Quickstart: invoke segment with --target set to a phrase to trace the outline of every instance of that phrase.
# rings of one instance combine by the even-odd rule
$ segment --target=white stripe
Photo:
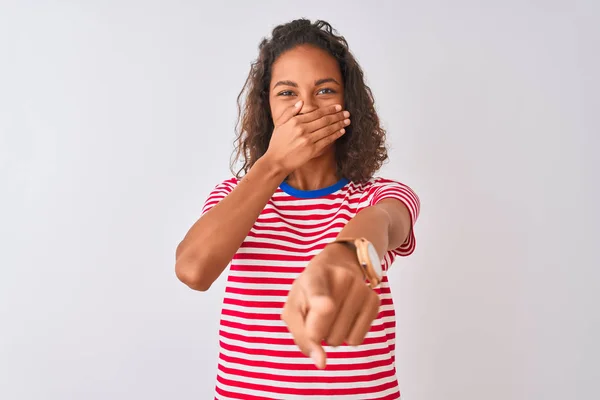
[[[238,399],[228,397],[221,395],[215,390],[214,395],[214,397],[218,400],[239,400],[239,398],[236,398]],[[223,385],[222,385],[219,383],[218,382],[219,387],[223,388]],[[264,397],[267,394],[263,394]],[[234,391],[235,393],[235,390]]]
[[[273,315],[279,317],[283,308],[271,308],[249,307],[232,304],[223,304],[223,310],[235,311],[248,314]]]
[[[279,316],[283,308],[283,307],[270,308],[256,307],[252,307],[228,303],[223,305],[223,309],[245,313],[252,314],[275,315]],[[394,310],[393,305],[384,305],[380,306],[380,312]]]
[[[269,229],[261,230],[252,229],[256,236],[248,236],[245,241],[245,243],[274,243],[290,247],[297,247],[298,251],[304,248],[320,245],[325,245],[333,240],[337,234],[341,231],[342,227],[337,227],[333,232],[331,228],[325,233],[323,229],[313,230],[302,230],[294,229],[297,233],[281,229],[282,228],[289,228],[283,224],[279,229],[272,224]],[[276,239],[269,237],[260,237],[260,235],[270,235],[276,237]],[[299,244],[291,241],[290,239],[298,241],[303,244]],[[328,237],[325,237],[327,232]]]
[[[283,199],[290,199],[289,195],[284,192],[278,192],[274,193],[273,198],[275,200],[281,200],[278,204],[283,205],[294,205],[299,204],[303,205],[310,204],[319,204],[330,205],[342,203],[352,203],[356,202],[365,201],[364,196],[364,192],[361,191],[351,190],[351,194],[347,196],[348,190],[343,190],[344,195],[334,199],[328,198],[322,198],[312,199],[308,198],[304,199],[289,200],[285,200],[281,201]]]
[[[224,343],[234,346],[238,346],[247,349],[257,349],[270,351],[295,352],[299,350],[298,346],[295,344],[284,345],[276,344],[271,344],[264,342],[248,342],[240,340],[232,339],[222,336],[219,338]],[[338,346],[340,347],[325,346],[324,349],[328,354],[355,352],[386,349],[389,347],[387,342],[379,342],[381,343],[376,343],[357,346]]]
[[[232,269],[229,274],[231,276],[243,278],[267,278],[296,279],[299,275],[299,273],[288,273],[276,272],[254,271],[238,270]],[[254,296],[252,299],[253,300],[257,299]]]
[[[310,226],[328,221],[327,218],[322,218],[322,217],[337,218],[342,218],[343,215],[348,219],[352,218],[356,213],[352,212],[353,207],[348,207],[351,209],[344,208],[340,208],[336,210],[320,209],[308,209],[304,210],[299,208],[294,210],[280,210],[267,206],[260,215],[258,221],[268,218],[272,218],[277,217],[284,218],[288,217],[290,222],[296,225],[303,225]],[[316,216],[321,217],[315,220],[300,218],[304,216]],[[307,207],[311,204],[303,204],[303,207]]]
[[[287,301],[287,296],[279,296],[257,295],[247,295],[235,293],[227,292],[225,295],[226,298],[237,300],[248,301],[271,302],[283,302]],[[264,273],[251,271],[231,271],[231,274],[235,276],[242,276],[242,274],[246,274],[244,276],[252,277],[259,276],[263,276]],[[382,301],[392,299],[393,297],[391,293],[384,293],[379,296]]]
[[[272,327],[286,327],[285,323],[281,320],[269,320],[253,319],[241,318],[233,316],[227,315],[222,315],[221,319],[224,321],[248,325],[256,325]]]
[[[287,364],[291,366],[296,365],[312,365],[313,363],[312,359],[308,357],[300,357],[296,358],[288,357],[280,357],[263,354],[249,354],[244,352],[232,351],[221,347],[220,351],[225,356],[244,359],[249,361],[270,362],[274,363]],[[350,365],[371,362],[385,361],[390,359],[390,353],[384,354],[365,357],[327,358],[327,365]],[[334,370],[332,374],[337,373]],[[279,369],[275,369],[275,371],[279,371]]]
[[[265,397],[270,397],[277,396],[276,398],[283,400],[307,400],[306,396],[283,395],[266,392],[233,387],[217,382],[217,384],[222,390],[226,390],[234,393],[245,394],[250,396]],[[336,395],[335,400],[365,400],[364,394],[361,395]],[[393,394],[398,391],[397,387],[371,394],[368,396],[383,397]],[[332,396],[309,396],[310,400],[332,400]],[[216,395],[217,399],[222,400],[230,400],[229,398],[221,397],[217,394]],[[327,386],[322,387],[326,388]]]
[[[221,326],[219,330],[232,334],[245,336],[251,338],[256,338],[261,339],[267,341],[274,339],[292,339],[291,333],[287,332],[274,332],[252,331],[248,331],[241,329],[231,327],[227,326]]]

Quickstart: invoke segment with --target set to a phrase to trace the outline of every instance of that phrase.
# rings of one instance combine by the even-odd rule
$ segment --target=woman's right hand
[[[322,151],[345,133],[345,129],[350,123],[348,111],[342,111],[341,105],[333,105],[320,108],[305,114],[298,115],[303,103],[299,101],[293,106],[285,110],[281,116],[275,122],[275,126],[268,149],[264,157],[268,159],[288,174],[305,164],[309,160],[319,155]]]

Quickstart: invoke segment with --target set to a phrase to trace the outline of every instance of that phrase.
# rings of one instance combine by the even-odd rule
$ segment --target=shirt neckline
[[[291,187],[288,183],[284,181],[280,185],[280,189],[287,194],[299,198],[308,199],[321,197],[329,195],[339,190],[349,183],[349,179],[343,178],[336,183],[330,186],[321,189],[311,190],[302,190]]]

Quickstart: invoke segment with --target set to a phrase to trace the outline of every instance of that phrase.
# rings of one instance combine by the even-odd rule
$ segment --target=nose
[[[313,111],[317,109],[318,107],[316,103],[312,97],[310,96],[304,96],[304,97],[300,99],[303,101],[303,105],[300,114],[305,114]]]

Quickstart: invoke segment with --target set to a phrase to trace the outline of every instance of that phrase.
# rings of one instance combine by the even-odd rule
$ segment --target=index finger
[[[287,122],[297,114],[300,110],[304,102],[300,100],[293,105],[285,109],[284,110],[279,117],[274,120],[274,124],[275,126],[279,126]]]
[[[309,316],[310,312],[306,310],[308,305],[304,293],[300,297],[296,297],[293,301],[286,302],[282,315],[282,318],[286,324],[289,331],[292,335],[294,341],[302,353],[307,356],[311,357],[316,366],[320,369],[325,368],[326,362],[326,355],[324,350],[321,345],[321,340],[315,338],[314,331],[310,332],[307,328],[305,321]],[[309,318],[313,319],[318,316],[314,314]]]
[[[305,114],[297,115],[296,118],[300,123],[306,123],[311,122],[330,114],[334,114],[342,110],[342,106],[338,104],[329,106],[317,108],[317,109]]]

